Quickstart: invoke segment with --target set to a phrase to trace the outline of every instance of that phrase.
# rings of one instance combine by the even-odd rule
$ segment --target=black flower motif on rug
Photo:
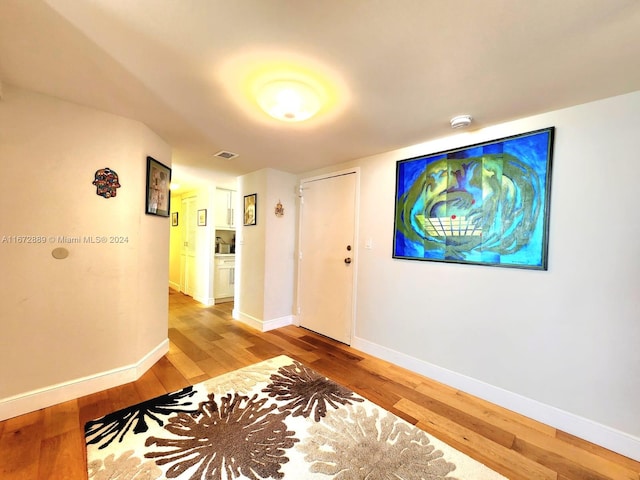
[[[147,419],[151,420],[162,426],[165,422],[162,418],[178,412],[196,412],[196,407],[188,408],[193,404],[185,399],[194,395],[193,387],[189,386],[179,391],[167,394],[109,414],[85,424],[85,435],[87,444],[97,444],[101,450],[108,446],[117,438],[120,442],[133,426],[133,434],[140,434],[148,431]]]

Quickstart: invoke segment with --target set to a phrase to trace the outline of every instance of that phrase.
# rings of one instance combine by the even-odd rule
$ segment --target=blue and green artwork
[[[547,270],[547,256],[551,167],[554,127],[544,129],[462,148],[404,160],[397,162],[396,171],[395,223],[393,257],[398,258]]]

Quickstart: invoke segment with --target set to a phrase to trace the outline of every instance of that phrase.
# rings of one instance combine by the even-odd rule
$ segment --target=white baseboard
[[[171,282],[170,280],[169,285],[169,287],[176,291],[180,292],[180,285],[179,283]]]
[[[355,336],[351,345],[354,348],[460,390],[538,421],[638,461],[640,461],[640,438],[574,414],[483,382],[429,363]]]
[[[259,331],[264,332],[285,326],[293,324],[293,316],[289,315],[269,320],[261,320],[249,315],[245,314],[234,309],[232,313],[233,318]]]
[[[169,351],[169,340],[166,339],[134,364],[61,383],[6,398],[0,400],[0,421],[87,395],[137,380],[155,363]]]
[[[138,379],[145,373],[157,362],[165,355],[169,352],[169,339],[167,338],[158,345],[153,349],[147,353],[144,357],[135,364],[136,371],[135,374],[135,378],[131,381],[134,381]]]
[[[215,304],[215,300],[213,297],[199,296],[195,296],[192,298],[205,306],[212,306]]]
[[[214,299],[215,303],[216,304],[225,303],[234,301],[234,297],[232,296],[230,297],[222,297],[216,298]]]

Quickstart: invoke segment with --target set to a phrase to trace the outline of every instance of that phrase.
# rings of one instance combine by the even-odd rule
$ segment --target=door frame
[[[350,335],[350,345],[353,341],[355,333],[357,306],[357,286],[359,255],[359,227],[360,205],[360,167],[353,167],[345,169],[305,178],[301,178],[298,183],[298,197],[299,201],[298,216],[298,229],[296,243],[296,276],[295,299],[295,313],[293,317],[293,324],[297,326],[301,326],[300,316],[301,308],[300,302],[301,280],[300,282],[301,254],[300,250],[302,237],[303,219],[304,201],[303,184],[349,174],[355,174],[355,178],[354,223],[353,227],[354,235],[352,258],[353,275],[352,282],[351,328]]]

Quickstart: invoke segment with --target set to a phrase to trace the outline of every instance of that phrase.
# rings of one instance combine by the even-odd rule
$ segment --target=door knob
[[[348,257],[344,259],[344,263],[346,264],[350,264],[352,261],[353,260],[349,257]]]

